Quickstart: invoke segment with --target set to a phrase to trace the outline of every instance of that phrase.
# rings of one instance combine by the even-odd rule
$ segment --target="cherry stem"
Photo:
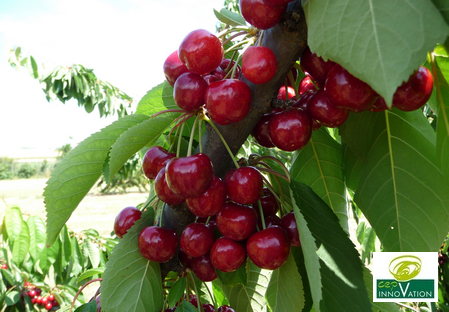
[[[185,124],[186,123],[182,123],[181,126],[180,133],[179,133],[177,149],[176,157],[180,158],[180,150],[182,142],[182,136]]]
[[[298,87],[293,77],[293,75],[291,71],[292,70],[290,70],[287,76],[287,78],[291,85],[294,86],[295,94],[295,100],[298,100],[299,98],[299,85]]]
[[[252,45],[254,43],[254,39],[252,38],[249,39],[240,41],[241,42],[237,43],[226,50],[225,50],[224,54],[230,53],[230,52],[239,50],[241,46],[249,43],[249,45]]]
[[[208,225],[210,220],[211,216],[209,216],[206,221],[205,225]]]
[[[231,68],[232,64],[237,53],[237,51],[234,51],[229,63],[225,71],[227,74]],[[236,64],[233,65],[236,66]],[[232,76],[231,78],[233,78]]]
[[[244,35],[248,33],[247,31],[242,31],[233,35],[227,39],[222,43],[223,47],[229,42],[233,39],[240,36]]]
[[[173,142],[170,142],[171,140],[171,136],[169,133],[169,143],[170,147],[169,146],[168,152],[172,152],[173,149],[179,132],[179,128],[176,128],[176,131],[174,137]]]
[[[69,312],[71,312],[75,303],[77,299],[77,298],[84,288],[86,288],[89,284],[100,281],[101,283],[102,279],[103,278],[99,278],[87,282],[82,286],[81,287],[78,291],[74,297],[70,307]]]
[[[220,38],[232,33],[235,32],[246,31],[244,32],[249,33],[251,32],[251,28],[246,26],[237,26],[233,28],[227,28],[221,32],[216,35],[216,37]]]
[[[200,296],[199,292],[198,292],[197,288],[193,275],[192,271],[189,272],[189,277],[190,277],[194,288],[197,299],[198,307],[199,308],[201,312],[204,312],[204,310],[201,303]]]
[[[259,35],[257,46],[261,46],[262,44],[263,38],[265,31],[266,30],[262,30],[260,36]]]
[[[274,196],[278,201],[278,202],[283,203],[277,194],[270,182],[262,175],[262,177],[267,187],[272,193]]]
[[[272,160],[281,166],[285,174],[286,180],[291,183],[291,179],[290,174],[288,170],[282,162],[278,159],[272,156],[266,155],[265,156],[261,156],[256,159],[254,159],[255,164],[262,163],[263,160],[268,159]],[[277,176],[284,177],[284,175],[283,175],[279,175]],[[271,169],[272,168],[268,166],[268,168],[269,168]]]
[[[173,131],[179,127],[179,126],[185,122],[194,115],[192,114],[194,113],[190,112],[185,114],[184,114],[175,119],[174,122],[177,122],[175,126],[170,130],[169,135],[169,139],[172,135]],[[181,135],[182,137],[182,132]]]
[[[262,223],[263,230],[267,229],[266,228],[266,224],[265,223],[263,211],[262,206],[260,199],[259,198],[258,203],[259,211]]]
[[[203,152],[202,143],[202,132],[203,118],[200,118],[199,123],[199,150],[201,154]]]
[[[224,138],[214,123],[210,119],[205,116],[204,115],[204,120],[210,124],[212,128],[216,131],[217,134],[220,138],[228,152],[232,159],[236,168],[240,168],[240,167],[228,145]]]
[[[189,143],[187,152],[187,156],[191,156],[192,146],[193,144],[194,132],[196,128],[196,126],[200,117],[200,115],[198,114],[195,119],[194,124],[193,124],[189,141]]]
[[[212,294],[209,288],[205,282],[203,282],[205,287],[206,288],[211,299],[215,309],[216,311],[218,307],[213,295]]]
[[[152,197],[147,199],[146,203],[144,205],[141,210],[142,211],[148,207],[152,205],[151,204],[157,197],[157,195],[155,195]]]

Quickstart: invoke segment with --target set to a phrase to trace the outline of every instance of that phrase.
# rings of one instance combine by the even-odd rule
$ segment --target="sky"
[[[32,55],[41,69],[43,63],[47,69],[58,65],[80,64],[92,69],[98,78],[114,85],[133,97],[135,105],[143,95],[153,87],[164,81],[162,66],[167,56],[177,49],[183,38],[191,31],[201,28],[214,32],[217,21],[212,8],[221,9],[225,0],[76,0],[20,0],[8,1],[0,0],[0,156],[7,155],[9,149],[26,148],[57,148],[67,143],[74,145],[113,122],[117,117],[100,118],[97,108],[89,115],[73,100],[63,104],[58,101],[48,103],[37,79],[33,80],[24,67],[18,71],[11,67],[8,62],[10,48],[21,46],[23,56]]]

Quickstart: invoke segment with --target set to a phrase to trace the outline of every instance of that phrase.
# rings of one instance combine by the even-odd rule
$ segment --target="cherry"
[[[375,112],[379,112],[384,111],[389,109],[383,97],[381,96],[379,96],[376,101],[369,109],[369,111]]]
[[[262,84],[266,83],[271,80],[274,76],[276,72],[277,68],[277,62],[276,57],[270,48],[263,46],[252,46],[247,48],[242,57],[242,71],[243,75],[250,81],[255,84]]]
[[[295,216],[293,212],[289,212],[282,217],[280,226],[286,231],[289,237],[290,241],[290,245],[296,247],[300,247],[301,245],[300,239]]]
[[[210,186],[214,176],[214,171],[212,163],[208,156],[202,153],[199,153],[191,156],[180,158],[174,158],[169,161],[166,166],[166,170],[165,174],[167,183],[170,189],[176,194],[185,198],[197,197],[204,193]]]
[[[199,75],[192,73],[188,72],[179,76],[174,85],[173,94],[174,100],[177,106],[184,110],[191,111],[195,110],[201,107],[204,103],[204,97],[205,91],[209,84]]]
[[[166,262],[172,258],[175,254],[177,250],[177,246],[178,240],[176,232],[173,229],[163,228],[155,226],[148,226],[143,229],[139,235],[138,242],[138,246],[141,253],[143,257],[151,261],[162,263]]]
[[[174,193],[169,187],[166,181],[166,169],[162,168],[156,177],[154,185],[154,189],[156,194],[159,198],[161,200],[169,205],[178,205],[184,202],[185,198],[181,196]]]
[[[0,269],[8,270],[6,269],[8,269],[8,265],[5,263],[6,264],[2,264],[0,267]]]
[[[273,144],[269,135],[268,128],[268,124],[272,114],[264,114],[257,124],[256,125],[252,132],[252,135],[257,142],[262,146],[269,148],[275,147],[275,145]]]
[[[36,299],[36,303],[37,305],[41,305],[42,303],[42,297],[40,296],[35,297]]]
[[[114,223],[114,231],[116,235],[120,238],[122,238],[124,234],[126,234],[128,229],[129,229],[134,225],[135,221],[139,220],[141,218],[142,212],[138,209],[136,207],[130,206],[121,210],[119,213],[116,217]],[[53,299],[49,300],[52,301]]]
[[[268,128],[270,137],[274,145],[280,149],[286,151],[294,151],[305,147],[310,139],[312,132],[312,126],[313,124],[311,116],[306,112],[302,110],[293,108],[273,115],[269,121]]]
[[[167,150],[160,146],[153,146],[146,152],[143,159],[142,168],[145,175],[149,180],[154,180],[161,169],[165,167],[167,162],[172,158],[176,156],[176,154],[167,152]]]
[[[272,215],[268,216],[264,216],[265,228],[267,228],[271,227],[275,225],[280,226],[281,224],[281,219],[276,215]],[[263,225],[261,217],[259,215],[258,222],[258,227],[261,231],[263,229]]]
[[[42,292],[42,290],[41,289],[36,287],[35,289],[36,293],[36,296],[40,296]]]
[[[338,64],[335,64],[330,70],[327,76],[324,89],[331,103],[338,108],[347,109],[356,112],[361,112],[370,108],[377,99],[378,95],[368,84],[355,77],[344,68]]]
[[[45,305],[45,309],[48,311],[51,310],[53,306],[52,303],[48,302],[50,303],[46,303]]]
[[[194,257],[198,257],[203,255],[210,250],[214,243],[215,239],[214,233],[212,229],[204,224],[200,223],[193,223],[186,226],[181,235],[180,242],[180,246],[185,253],[190,256]]]
[[[317,91],[317,89],[315,85],[312,81],[310,77],[311,76],[306,76],[302,79],[301,80],[299,86],[299,95],[301,95],[307,92],[308,91],[313,91],[313,93]]]
[[[53,301],[55,300],[55,296],[52,294],[51,293],[48,297],[48,302]]]
[[[198,278],[199,279],[204,282],[214,281],[217,277],[217,275],[210,259],[210,254],[209,252],[199,257],[196,257],[192,259],[192,270]]]
[[[211,261],[215,268],[223,272],[232,272],[236,270],[245,262],[246,258],[246,250],[244,246],[240,243],[226,237],[221,237],[213,243],[210,253]]]
[[[48,297],[43,297],[41,300],[41,305],[45,305],[44,306],[46,305],[48,301]]]
[[[316,81],[320,83],[324,83],[328,74],[328,73],[335,63],[329,60],[325,61],[315,53],[312,53],[309,47],[306,48],[300,58],[300,65],[303,70],[306,74],[310,76]]]
[[[289,87],[287,88],[288,98],[286,97],[285,86],[281,86],[278,92],[277,99],[286,100],[288,100],[296,97],[295,89],[291,87]]]
[[[311,96],[307,104],[310,115],[321,124],[327,127],[333,128],[342,125],[346,120],[349,114],[349,110],[339,108],[333,105],[330,101],[327,95],[324,90],[320,89],[315,94]]]
[[[215,175],[210,186],[204,193],[197,197],[190,198],[186,199],[186,203],[191,212],[195,215],[199,217],[207,217],[218,214],[222,208],[226,200],[226,188],[224,182]]]
[[[193,294],[190,294],[189,298],[189,302],[196,307],[198,307],[198,303],[197,296]]]
[[[187,67],[182,63],[178,56],[178,51],[173,51],[168,57],[165,61],[163,65],[163,68],[164,74],[168,83],[173,87],[174,87],[175,82],[180,75],[188,71]]]
[[[264,0],[264,3],[268,4],[266,5],[275,6],[279,6],[286,5],[290,2],[294,0]]]
[[[180,249],[178,255],[179,262],[181,263],[183,267],[187,268],[191,268],[191,262],[193,258],[185,253],[182,249]]]
[[[266,4],[263,0],[239,0],[240,11],[245,20],[250,24],[259,29],[265,30],[270,28],[276,25],[281,19],[282,14],[286,11],[287,5],[283,5],[274,7]]]
[[[204,312],[215,312],[215,308],[214,305],[213,305],[209,303],[204,303],[206,304],[202,304],[202,305]]]
[[[36,300],[37,300],[34,296],[31,300],[32,304],[36,304]]]
[[[222,80],[216,76],[212,74],[208,74],[208,75],[203,76],[203,78],[206,82],[209,85],[214,82]]]
[[[207,220],[209,220],[207,224],[207,226],[211,227],[213,230],[216,226],[216,219],[217,215],[214,215],[209,218],[210,217],[198,217],[196,220],[197,223],[201,223],[206,224]]]
[[[405,82],[399,87],[397,89],[393,97],[393,106],[403,111],[411,111],[416,110],[420,108],[427,102],[430,97],[433,90],[433,77],[429,69],[425,68],[427,67],[420,66],[418,70],[413,74],[410,77],[407,82]]]
[[[253,208],[248,206],[239,205],[231,202],[227,202],[223,208],[217,216],[217,227],[221,234],[222,234],[226,237],[237,241],[241,241],[246,239],[256,230],[257,218],[257,214]]]
[[[34,290],[30,290],[27,294],[29,297],[34,298],[36,295],[36,291]]]
[[[235,310],[231,307],[227,305],[222,305],[224,306],[220,306],[217,311],[218,312],[235,312]]]
[[[251,261],[259,267],[265,269],[273,270],[283,265],[286,261],[290,252],[290,244],[288,236],[285,230],[278,226],[273,226],[249,236],[246,247],[248,255]]]
[[[219,80],[223,80],[226,75],[226,73],[220,66],[218,67],[213,71],[209,74],[214,76]]]
[[[235,66],[235,61],[232,61],[232,63],[229,67],[230,62],[231,64],[231,59],[225,58],[224,58],[220,64],[219,67],[224,71],[227,73],[228,71],[232,71],[233,67]],[[241,72],[241,69],[240,65],[237,65],[235,72],[235,76],[234,77],[230,77],[231,79],[234,78],[238,78]]]
[[[263,187],[263,179],[261,174],[256,168],[248,166],[249,167],[242,167],[238,169],[229,171],[226,175],[224,181],[226,186],[227,194],[230,200],[240,204],[250,204],[255,202],[259,200],[262,195]]]
[[[52,302],[53,307],[55,307],[59,306],[59,304],[57,300],[55,298]]]
[[[260,200],[263,213],[264,216],[267,217],[275,214],[279,210],[279,206],[278,202],[276,198],[273,194],[268,188],[264,187],[263,190],[263,194]],[[259,216],[260,215],[258,203],[253,203],[253,207]]]
[[[227,79],[211,83],[206,90],[205,95],[205,102],[208,113],[211,119],[218,124],[222,125],[226,125],[237,122],[243,119],[249,111],[251,103],[251,90],[244,82],[237,79]]]
[[[224,51],[221,42],[215,35],[204,29],[198,29],[191,32],[184,38],[179,47],[178,52],[179,58],[189,71],[199,75],[207,74],[217,68],[220,64],[223,58]]]

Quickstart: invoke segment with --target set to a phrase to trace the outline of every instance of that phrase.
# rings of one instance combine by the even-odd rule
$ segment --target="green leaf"
[[[16,304],[19,301],[20,297],[20,293],[17,291],[11,291],[6,294],[5,302],[7,306],[11,306]]]
[[[79,282],[81,276],[79,276],[83,269],[83,258],[79,244],[77,238],[73,236],[73,237],[70,238],[71,244],[71,252],[72,252],[69,264],[70,270],[70,276],[78,276],[77,283]],[[102,271],[104,270],[102,267]]]
[[[98,266],[100,262],[99,250],[97,246],[89,239],[86,239],[85,243],[87,247],[88,255],[93,268],[99,267]]]
[[[170,116],[164,115],[148,119],[132,127],[123,133],[112,146],[110,154],[110,159],[109,163],[110,167],[109,177],[112,178],[129,158],[146,145],[153,145],[159,137],[170,125],[173,121],[173,114],[168,115]]]
[[[180,277],[171,287],[168,296],[168,303],[170,308],[174,307],[177,302],[181,299],[186,289],[186,278],[184,277]]]
[[[99,275],[104,273],[105,269],[104,267],[98,267],[96,268],[88,269],[78,276],[77,281],[77,283],[79,283],[83,280],[87,278],[91,277],[95,275]]]
[[[304,294],[304,301],[305,299],[304,308],[301,310],[304,312],[310,312],[313,306],[313,301],[311,293],[311,287],[310,289],[309,279],[304,260],[304,255],[303,251],[301,247],[291,247],[291,252],[294,258],[298,271],[301,276]]]
[[[305,221],[297,220],[301,215],[295,213],[305,258],[305,261],[315,307],[318,311],[369,311],[371,307],[364,283],[362,267],[358,252],[346,233],[339,224],[338,219],[329,206],[325,204],[319,196],[313,192],[311,188],[299,182],[292,181],[291,188],[294,199]],[[316,245],[315,249],[319,259],[319,276],[321,280],[322,288],[315,289],[317,283],[316,270],[309,270],[308,258],[312,248],[303,245],[310,242],[303,242],[303,231],[302,226],[306,226],[312,234]],[[318,302],[316,292],[322,290],[322,300],[318,296]]]
[[[312,187],[313,191],[319,195],[332,209],[339,219],[342,226],[346,231],[349,231],[347,211],[347,205],[345,181],[343,167],[343,157],[341,144],[337,143],[329,134],[325,128],[321,128],[313,132],[312,136],[308,144],[302,149],[295,153],[290,171],[291,179],[303,183]]]
[[[31,257],[35,263],[39,260],[41,254],[45,247],[46,239],[46,229],[45,224],[43,220],[37,216],[30,216],[27,220],[28,227],[30,236],[30,245],[29,252]]]
[[[163,304],[161,275],[159,263],[151,262],[141,256],[138,246],[138,237],[142,229],[149,225],[154,224],[154,211],[148,208],[142,215],[141,219],[134,224],[115,247],[106,267],[101,288],[102,307],[105,311],[114,312],[128,311],[131,312],[147,312],[160,311]]]
[[[366,82],[376,91],[385,98],[386,103],[391,104],[393,95],[397,87],[407,80],[412,73],[425,61],[427,52],[433,50],[437,43],[443,43],[449,34],[449,27],[438,10],[428,0],[400,1],[381,0],[373,1],[343,0],[302,1],[308,27],[308,42],[310,49],[325,59],[330,59],[340,64],[356,77]]]
[[[62,268],[65,268],[69,262],[71,258],[72,253],[71,246],[71,241],[69,235],[68,230],[66,225],[64,225],[62,229],[60,234],[61,246],[61,259],[60,257]]]
[[[18,237],[13,241],[12,256],[12,260],[18,265],[22,264],[22,263],[25,259],[28,253],[30,245],[30,236],[28,227],[26,222],[22,221],[21,231]]]
[[[449,3],[445,0],[431,0],[438,9],[442,15],[448,25],[449,23]]]
[[[198,310],[194,305],[187,301],[182,301],[175,311],[176,312],[198,312]]]
[[[247,281],[246,263],[246,259],[245,262],[235,271],[228,273],[223,272],[219,270],[216,270],[217,274],[218,277],[223,284],[229,286],[233,286],[237,284],[239,284],[246,285]]]
[[[97,304],[96,300],[91,300],[93,301],[84,304],[78,307],[75,311],[76,312],[97,312]]]
[[[214,13],[218,20],[225,24],[232,26],[246,26],[246,22],[244,18],[240,14],[236,13],[224,8],[222,8],[219,13],[218,11],[214,9]]]
[[[362,242],[362,257],[361,257],[363,264],[367,258],[368,262],[369,264],[372,257],[372,254],[375,250],[375,239],[376,237],[372,227],[366,227],[365,229],[364,238]]]
[[[359,185],[354,197],[355,201],[368,220],[382,244],[385,251],[428,251],[437,250],[447,233],[447,225],[449,221],[449,190],[441,172],[436,164],[436,158],[435,133],[420,110],[412,112],[403,112],[396,109],[390,111],[375,113],[367,112],[350,115],[341,133],[349,148],[359,150],[364,159]],[[364,134],[365,130],[370,134],[370,138],[361,136],[357,138],[354,133]],[[368,115],[371,121],[365,125]]]
[[[9,206],[6,208],[4,221],[7,233],[10,241],[14,241],[19,235],[21,232],[23,221],[23,220],[20,208],[17,206]]]
[[[296,266],[294,257],[291,253],[286,263],[279,268],[273,271],[267,290],[266,297],[272,312],[280,311],[278,312],[287,311],[301,311],[303,308],[305,303],[304,294],[301,275],[300,275]]]
[[[101,175],[104,161],[111,147],[122,133],[131,127],[147,119],[147,117],[142,115],[131,115],[119,119],[99,132],[95,133],[75,147],[58,165],[47,182],[47,186],[44,191],[44,195],[47,213],[47,244],[50,245],[54,242],[62,227],[67,221],[80,202],[94,185]]]
[[[139,102],[136,110],[136,114],[141,114],[149,116],[160,111],[171,109],[179,109],[179,108],[174,101],[173,96],[173,88],[169,85],[167,81],[163,82],[149,91],[147,93]]]
[[[375,312],[381,311],[382,312],[397,312],[401,311],[397,305],[395,303],[391,302],[373,302],[373,277],[370,271],[365,267],[363,269],[363,275],[365,284],[369,298],[372,303],[372,311]]]

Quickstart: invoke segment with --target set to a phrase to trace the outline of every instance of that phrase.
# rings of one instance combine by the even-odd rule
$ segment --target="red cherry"
[[[246,116],[250,108],[251,102],[251,90],[244,82],[237,79],[227,79],[211,83],[206,90],[205,97],[205,102],[208,113],[211,119],[218,124],[222,125],[226,125],[240,121]]]
[[[177,155],[174,153],[169,153],[167,150],[160,146],[152,146],[145,154],[143,160],[142,168],[145,175],[149,180],[154,180],[161,169],[165,167],[167,162],[171,159]]]
[[[214,76],[219,80],[223,80],[226,75],[226,73],[220,66],[218,67],[213,71],[209,74]]]
[[[227,194],[230,200],[240,204],[251,204],[259,200],[262,195],[263,187],[263,179],[261,174],[256,168],[248,166],[249,167],[242,167],[238,169],[229,171],[226,175],[224,181],[226,186]]]
[[[189,298],[189,302],[196,307],[198,307],[198,303],[197,296],[192,294],[190,294]]]
[[[199,75],[192,73],[188,72],[183,74],[176,80],[173,91],[173,96],[174,100],[178,107],[185,110],[190,111],[196,110],[201,107],[204,103],[204,97],[205,91],[209,84]]]
[[[278,92],[277,99],[286,100],[292,99],[296,97],[295,89],[291,87],[288,87],[287,91],[288,95],[288,98],[287,98],[285,90],[285,86],[281,86]]]
[[[143,229],[140,234],[138,240],[138,246],[141,253],[143,257],[151,261],[162,263],[166,262],[172,258],[175,254],[177,250],[178,239],[175,231],[172,229],[163,228],[155,226],[148,226]]]
[[[300,239],[295,216],[294,213],[295,212],[291,212],[286,214],[281,218],[281,222],[280,226],[286,231],[289,237],[290,241],[290,245],[296,247],[300,247],[301,245]]]
[[[36,296],[40,296],[42,292],[42,290],[41,289],[36,287],[35,289],[36,293]]]
[[[384,111],[389,109],[383,97],[381,96],[379,96],[376,101],[369,109],[369,111],[375,112],[379,112]]]
[[[204,312],[215,312],[215,308],[212,304],[208,303],[204,303],[206,304],[202,304],[202,305]]]
[[[263,0],[267,5],[274,6],[279,6],[286,5],[290,2],[294,0]]]
[[[36,304],[36,302],[37,298],[33,297],[31,300],[32,304]]]
[[[320,83],[324,83],[328,74],[328,73],[335,63],[329,60],[325,61],[315,53],[312,53],[309,47],[307,47],[300,58],[300,65],[304,72],[308,75],[312,77],[315,81]]]
[[[222,305],[224,306],[220,306],[217,311],[218,312],[235,312],[235,310],[231,307],[227,305]]]
[[[246,247],[248,255],[251,261],[259,267],[265,269],[273,270],[283,265],[286,261],[290,252],[290,244],[288,236],[284,229],[278,226],[273,226],[249,236]]]
[[[213,243],[210,253],[211,261],[215,268],[223,272],[232,272],[236,270],[245,262],[246,258],[246,250],[244,246],[240,243],[226,237],[222,237],[217,240]]]
[[[185,253],[182,249],[180,249],[178,255],[179,261],[182,265],[183,267],[187,268],[191,268],[191,262],[193,258]]]
[[[48,302],[50,303],[46,303],[45,305],[45,309],[48,311],[51,310],[53,306],[52,303]]]
[[[264,217],[265,227],[266,228],[268,228],[276,225],[279,226],[281,225],[281,219],[276,215],[269,215],[271,216]],[[262,219],[261,219],[259,215],[258,222],[258,227],[261,231],[263,228]]]
[[[8,269],[8,265],[5,263],[6,264],[2,264],[0,267],[0,269],[8,270],[6,269]]]
[[[180,158],[174,158],[169,161],[166,166],[166,170],[165,174],[167,183],[170,189],[176,194],[185,198],[197,197],[204,193],[210,186],[214,177],[214,171],[212,163],[208,156],[202,153],[199,153],[191,156]]]
[[[129,229],[134,225],[135,221],[139,220],[141,218],[142,212],[138,209],[135,207],[132,206],[122,209],[116,217],[114,223],[114,231],[116,235],[120,238],[121,238],[126,234],[128,229]],[[49,300],[52,301],[53,299]]]
[[[271,80],[274,76],[276,72],[277,68],[277,61],[275,55],[270,48],[263,46],[251,46],[243,53],[242,60],[242,72],[245,77],[250,81],[255,84],[262,84],[266,83]]]
[[[230,66],[231,60],[226,58],[225,59],[224,58],[219,66],[221,69],[227,73],[228,71],[232,71],[232,70],[235,65],[235,61],[232,61],[232,63]],[[235,76],[233,77],[229,77],[232,79],[234,78],[238,78],[241,72],[241,68],[240,65],[237,65],[235,72]]]
[[[36,291],[34,290],[30,290],[27,294],[30,298],[34,298],[36,295]]]
[[[42,297],[40,296],[35,297],[36,299],[36,303],[37,305],[41,305],[42,303]]]
[[[324,90],[320,89],[315,94],[311,96],[307,104],[310,115],[316,120],[323,125],[327,127],[333,128],[342,125],[346,120],[349,114],[349,110],[339,108],[335,106],[330,102],[328,97]]]
[[[331,103],[338,108],[345,109],[356,112],[361,112],[370,108],[377,99],[378,95],[368,84],[355,77],[344,68],[338,64],[335,64],[328,73],[326,80],[324,89]]]
[[[59,306],[59,304],[57,300],[56,299],[52,301],[52,305],[55,307]]]
[[[268,148],[275,147],[275,145],[273,144],[269,135],[268,128],[268,124],[272,114],[264,114],[257,124],[253,130],[252,135],[257,142],[261,145]]]
[[[275,196],[273,194],[268,188],[264,187],[263,190],[263,194],[260,200],[262,208],[263,214],[266,217],[276,214],[279,209],[279,205],[277,200]],[[260,215],[258,203],[253,203],[253,207],[259,216]]]
[[[207,217],[218,214],[221,209],[225,203],[226,199],[226,188],[224,182],[218,177],[214,176],[211,184],[207,191],[200,195],[201,196],[186,199],[186,203],[191,212],[195,215],[199,217]]]
[[[52,294],[51,293],[48,297],[48,302],[51,302],[55,300],[55,296]]]
[[[241,241],[246,239],[256,230],[257,218],[257,214],[252,207],[239,205],[231,202],[227,202],[223,208],[217,216],[217,227],[221,234],[222,234],[226,237],[237,241]]]
[[[217,277],[217,275],[210,259],[210,254],[209,252],[204,255],[199,257],[196,257],[192,259],[192,270],[198,278],[199,279],[204,282],[214,281]]]
[[[207,220],[209,220],[207,226],[211,227],[213,230],[216,226],[216,219],[217,215],[214,215],[209,218],[210,217],[198,217],[196,220],[197,223],[201,223],[206,224]]]
[[[420,108],[427,102],[430,97],[433,90],[433,77],[429,69],[425,68],[427,67],[420,66],[418,70],[413,74],[410,77],[408,81],[403,83],[400,87],[398,87],[393,97],[393,106],[403,111],[411,111],[416,110]]]
[[[166,79],[171,86],[174,87],[175,82],[180,75],[188,71],[187,67],[182,63],[178,56],[178,51],[173,51],[175,52],[171,53],[165,61],[163,67],[164,74],[166,78]]]
[[[170,205],[178,205],[182,203],[185,199],[181,196],[174,193],[169,187],[166,181],[166,172],[165,168],[162,168],[156,177],[154,185],[154,189],[156,194],[159,198],[161,200],[166,203]]]
[[[41,304],[45,306],[46,305],[48,301],[48,297],[43,297],[41,301]]]
[[[309,76],[305,76],[300,82],[299,87],[299,95],[301,95],[308,91],[313,91],[313,93],[317,91],[317,89],[316,87]]]
[[[179,58],[189,71],[199,75],[207,74],[217,68],[220,64],[223,58],[224,51],[220,40],[214,35],[208,31],[203,29],[199,29],[191,32],[184,38],[179,47],[178,52]]]
[[[180,240],[180,246],[185,253],[190,256],[194,257],[198,257],[203,255],[210,250],[215,240],[214,233],[212,229],[204,224],[200,223],[192,223],[187,226],[183,231]]]
[[[283,5],[274,7],[266,4],[263,0],[239,0],[240,11],[245,20],[250,24],[259,29],[265,30],[270,28],[276,25],[281,19],[282,14],[286,11],[287,5]]]
[[[214,82],[220,81],[221,79],[216,76],[212,74],[208,74],[208,75],[203,76],[204,79],[208,85],[209,85]]]

